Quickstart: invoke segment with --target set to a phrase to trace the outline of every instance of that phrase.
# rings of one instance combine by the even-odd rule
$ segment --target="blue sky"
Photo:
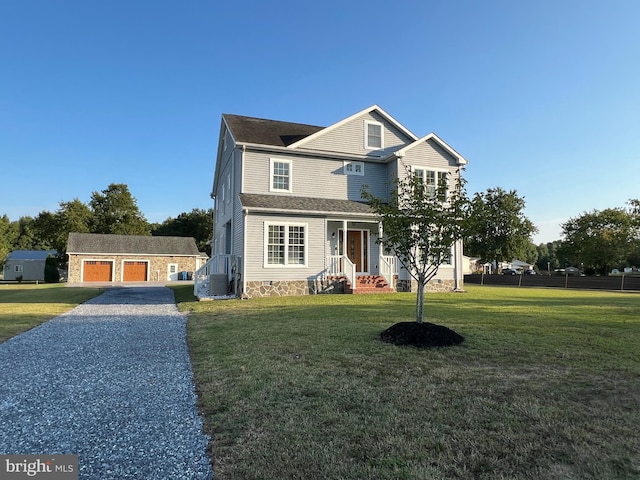
[[[492,187],[516,190],[527,201],[526,214],[539,228],[535,243],[560,239],[560,223],[589,210],[623,206],[629,198],[640,198],[640,3],[635,0],[585,1],[402,1],[272,1],[24,0],[3,3],[0,13],[0,213],[12,218],[56,210],[60,201],[89,200],[92,192],[105,189],[110,183],[127,183],[148,221],[159,221],[194,208],[209,208],[221,113],[230,113],[327,126],[376,103],[419,137],[433,131],[470,161],[466,173],[469,194]]]

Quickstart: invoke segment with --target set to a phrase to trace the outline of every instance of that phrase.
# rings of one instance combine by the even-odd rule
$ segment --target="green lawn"
[[[62,284],[45,284],[35,285],[19,284],[11,285],[3,283],[0,287],[0,342],[36,326],[69,310],[104,291],[97,288],[82,288],[66,287]]]
[[[367,296],[325,295],[239,301],[194,302],[189,287],[174,287],[181,310],[189,311],[188,338],[206,431],[212,436],[211,454],[217,479],[617,479],[640,479],[640,296],[636,294],[469,286],[466,294],[431,294],[426,297],[426,320],[446,325],[467,338],[461,346],[428,350],[390,346],[377,341],[377,334],[395,322],[414,319],[414,293]]]

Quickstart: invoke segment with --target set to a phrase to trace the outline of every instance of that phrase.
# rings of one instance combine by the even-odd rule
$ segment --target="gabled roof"
[[[164,255],[199,256],[199,252],[193,237],[151,236],[125,235],[99,234],[77,233],[71,232],[68,238],[67,253],[74,254],[131,254]]]
[[[16,250],[9,253],[6,260],[46,260],[49,255],[55,255],[57,251],[53,250]]]
[[[279,121],[250,117],[228,114],[223,114],[223,118],[236,143],[247,143],[285,147],[297,141],[324,129],[324,127],[288,122]]]
[[[399,158],[404,156],[407,151],[422,143],[427,141],[431,139],[437,143],[448,153],[456,159],[458,165],[466,165],[468,162],[463,156],[458,153],[451,147],[439,137],[434,133],[430,133],[423,137],[400,149],[393,154]]]
[[[418,140],[418,137],[410,131],[399,122],[377,105],[373,105],[348,117],[332,125],[305,137],[289,145],[289,148],[296,148],[302,146],[306,143],[349,122],[362,115],[374,112],[374,111],[391,123],[397,128],[410,138],[414,140]]]
[[[251,210],[286,211],[292,213],[338,213],[366,215],[373,215],[373,212],[367,203],[348,200],[306,197],[299,197],[284,195],[252,194],[240,194],[239,196],[243,207]]]

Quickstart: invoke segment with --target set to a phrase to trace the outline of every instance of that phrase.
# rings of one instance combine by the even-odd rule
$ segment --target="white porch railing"
[[[341,255],[330,255],[327,259],[327,275],[332,276],[339,276],[344,275],[350,283],[353,290],[356,290],[356,266],[347,256]]]
[[[397,257],[384,255],[380,257],[380,264],[379,273],[385,280],[389,286],[394,287],[393,280],[393,276],[398,274],[398,268]]]
[[[222,254],[215,255],[196,271],[194,275],[194,296],[201,298],[202,297],[211,296],[210,289],[211,275],[222,274],[227,274],[227,283],[238,278],[237,274],[240,270],[240,258],[234,255]],[[234,290],[237,290],[237,285],[234,285]],[[232,292],[234,295],[238,292]]]

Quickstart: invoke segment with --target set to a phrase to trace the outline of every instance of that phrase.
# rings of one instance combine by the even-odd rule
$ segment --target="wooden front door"
[[[349,230],[347,233],[347,243],[345,247],[345,253],[350,260],[356,265],[356,272],[359,273],[368,271],[367,258],[368,255],[367,248],[368,237],[367,232],[358,230]]]

